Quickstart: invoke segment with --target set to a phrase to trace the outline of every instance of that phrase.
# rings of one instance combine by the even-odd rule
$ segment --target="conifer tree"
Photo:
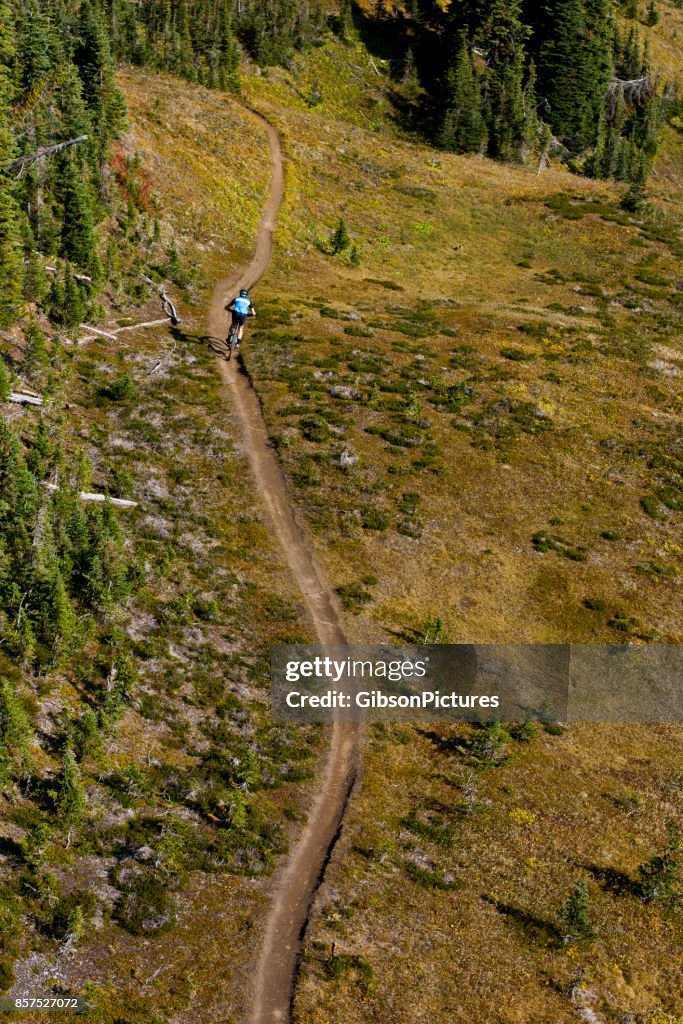
[[[0,356],[0,402],[4,402],[8,399],[11,389],[10,377],[4,361]]]
[[[349,234],[347,226],[343,217],[340,217],[338,224],[330,237],[330,247],[332,254],[337,255],[349,247],[351,243],[351,238]]]
[[[13,68],[16,55],[16,44],[12,11],[9,0],[0,0],[0,164],[10,160],[14,154],[14,142],[10,124],[10,116],[14,94],[13,75]]]
[[[0,537],[4,534],[11,550],[11,545],[20,546],[21,541],[20,532],[21,524],[31,519],[36,507],[36,491],[34,482],[26,466],[20,443],[9,424],[4,418],[0,418]]]
[[[353,18],[353,10],[351,0],[341,0],[339,11],[339,35],[344,42],[351,42],[355,35],[355,30]]]
[[[562,915],[564,930],[564,941],[568,942],[593,938],[595,934],[590,918],[588,888],[585,880],[580,880],[575,883],[573,890],[563,908]]]
[[[31,317],[25,329],[26,344],[24,362],[24,371],[31,380],[41,382],[43,378],[45,369],[49,361],[49,354],[47,349],[45,336],[35,319]]]
[[[86,305],[83,289],[75,279],[71,265],[67,263],[64,273],[64,292],[63,321],[66,326],[74,326],[80,323],[83,319],[85,315]]]
[[[587,45],[588,35],[584,6],[581,0],[551,0],[545,5],[546,19],[538,60],[539,77],[551,108],[550,119],[555,133],[580,145],[587,139],[589,130],[591,70]]]
[[[4,783],[10,778],[25,770],[28,765],[28,745],[32,732],[27,715],[17,695],[15,687],[8,679],[0,678],[0,783]]]
[[[52,66],[52,41],[49,16],[45,5],[36,0],[27,0],[20,8],[18,43],[18,55],[19,83],[22,93],[27,94],[37,87],[44,85],[46,77]]]
[[[81,818],[85,809],[85,792],[81,779],[81,775],[73,749],[69,744],[64,749],[60,770],[56,781],[57,787],[55,807],[61,821],[70,829],[74,827]]]
[[[447,96],[440,138],[441,145],[446,149],[458,152],[478,152],[486,138],[486,129],[481,110],[481,93],[478,75],[473,64],[469,44],[463,38],[456,55],[454,65],[447,77]]]
[[[667,824],[667,840],[663,853],[655,855],[649,860],[640,866],[638,874],[638,886],[641,898],[647,902],[678,903],[683,895],[683,887],[679,878],[679,868],[681,860],[681,836],[676,823],[672,821]]]
[[[53,448],[49,426],[42,415],[38,420],[26,459],[29,470],[37,480],[44,480],[48,475]]]
[[[91,199],[88,193],[88,184],[82,170],[73,154],[68,154],[62,163],[61,182],[63,193],[63,223],[61,244],[62,254],[82,271],[92,270],[96,244],[96,240]]]
[[[23,275],[23,260],[17,207],[9,188],[0,176],[0,327],[6,327],[15,319],[21,307]]]
[[[25,300],[38,303],[44,298],[46,287],[46,276],[40,254],[37,249],[35,238],[28,217],[24,223],[24,266],[23,295]]]
[[[524,97],[525,59],[525,44],[530,31],[522,20],[522,0],[494,0],[486,8],[485,19],[479,31],[481,40],[486,49],[485,114],[488,130],[489,155],[506,159],[517,159],[522,155],[526,131]]]

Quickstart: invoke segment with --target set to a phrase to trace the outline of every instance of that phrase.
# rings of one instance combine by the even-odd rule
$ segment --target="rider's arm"
[[[251,303],[249,313],[250,316],[255,317],[256,315],[255,307]]]
[[[229,301],[225,308],[229,311],[233,311],[235,307],[235,300],[233,297],[233,299]]]

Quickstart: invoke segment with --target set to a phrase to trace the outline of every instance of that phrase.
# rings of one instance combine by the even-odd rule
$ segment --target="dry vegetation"
[[[636,217],[620,209],[621,188],[568,176],[557,168],[542,174],[439,154],[361,124],[368,112],[360,96],[346,119],[337,106],[355,72],[337,64],[335,79],[325,82],[318,59],[316,84],[323,102],[308,110],[285,72],[250,81],[249,96],[279,125],[288,151],[288,212],[280,238],[279,263],[259,295],[260,319],[245,352],[273,437],[326,564],[350,612],[352,638],[419,637],[440,617],[451,640],[680,640],[680,504],[681,247],[678,134],[670,129],[651,188],[666,203]],[[374,730],[360,788],[313,913],[295,1008],[296,1023],[460,1021],[470,1024],[584,1021],[677,1024],[682,1013],[680,881],[654,899],[646,883],[651,869],[679,856],[680,800],[683,754],[679,727],[584,727],[536,732],[530,727],[497,734],[466,727],[420,729]],[[572,934],[565,908],[578,883],[585,884],[589,924],[585,936]],[[357,248],[332,256],[328,241],[341,215]]]
[[[243,353],[292,488],[347,609],[350,639],[419,638],[438,615],[451,641],[681,640],[681,229],[675,217],[681,133],[670,128],[652,186],[669,211],[634,216],[619,209],[620,189],[550,169],[545,174],[437,153],[396,134],[383,64],[376,73],[363,49],[329,44],[284,70],[249,77],[244,92],[281,130],[288,158],[287,187],[275,267],[254,295],[259,315]],[[95,817],[79,848],[48,853],[46,865],[68,891],[93,887],[100,905],[79,942],[66,950],[31,924],[18,975],[38,990],[51,978],[74,990],[90,979],[94,1023],[241,1019],[267,895],[265,876],[303,816],[317,735],[271,724],[266,710],[267,644],[309,631],[302,607],[266,527],[206,338],[203,315],[211,282],[248,255],[267,180],[265,137],[236,101],[173,80],[130,70],[119,76],[130,110],[126,151],[139,153],[163,208],[161,245],[176,239],[186,296],[180,330],[132,333],[74,348],[66,394],[74,440],[90,455],[96,488],[135,496],[142,504],[127,520],[148,580],[124,623],[142,669],[136,696],[103,760],[86,764]],[[297,1024],[441,1021],[508,1024],[584,1021],[675,1024],[681,1015],[680,928],[671,890],[655,900],[646,888],[647,866],[667,849],[667,822],[680,822],[683,752],[678,728],[617,727],[487,733],[470,728],[406,728],[374,729],[360,789],[313,913],[295,1011]],[[152,937],[122,928],[115,901],[135,888],[134,849],[161,851],[175,926]],[[236,846],[222,844],[220,814],[244,764],[250,816]],[[586,880],[593,937],[568,936],[562,908],[578,879]],[[78,705],[82,680],[63,678],[40,712],[49,735],[64,704]],[[30,826],[19,801],[3,811],[5,864]],[[332,256],[328,239],[343,215],[353,243]],[[111,297],[111,320],[131,313],[129,295]]]
[[[413,635],[430,616],[441,615],[452,640],[610,640],[627,634],[644,639],[680,638],[680,417],[681,327],[680,228],[662,213],[633,216],[619,209],[620,189],[551,170],[543,174],[443,154],[341,121],[335,100],[327,116],[325,79],[318,78],[322,104],[306,110],[283,72],[249,83],[254,97],[281,127],[290,159],[287,219],[281,236],[279,267],[260,294],[260,321],[244,357],[260,391],[271,430],[335,583],[365,595],[356,636]],[[324,250],[341,214],[356,245],[335,256]]]
[[[129,104],[131,129],[122,142],[125,153],[138,152],[160,208],[160,264],[174,239],[178,253],[169,287],[181,310],[181,327],[133,331],[80,344],[62,338],[62,384],[46,401],[46,423],[66,422],[63,444],[89,461],[91,489],[139,501],[139,507],[119,514],[129,549],[143,570],[137,594],[107,625],[109,634],[124,636],[135,664],[129,704],[118,725],[89,748],[80,764],[87,795],[87,816],[65,846],[58,822],[50,821],[48,796],[9,788],[1,806],[0,875],[22,900],[23,925],[14,942],[14,982],[3,959],[2,987],[16,993],[87,992],[92,1022],[186,1020],[220,1010],[221,1021],[237,1020],[247,980],[245,966],[267,898],[270,872],[304,815],[318,751],[317,732],[274,725],[267,712],[269,643],[311,635],[305,610],[271,538],[206,337],[205,300],[208,283],[248,260],[268,178],[263,136],[236,101],[143,73],[120,77]],[[76,720],[100,688],[113,686],[104,649],[89,644],[69,673],[44,679],[30,708],[48,754],[32,749],[43,773],[59,766],[58,737],[67,713]],[[133,304],[137,283],[131,268],[126,292],[108,293],[103,330],[160,316],[156,295],[143,307]],[[14,429],[31,434],[35,410],[13,408]],[[243,140],[229,164],[225,161],[225,137]],[[75,904],[81,907],[76,929],[67,942]],[[14,924],[9,910],[2,925]],[[49,341],[53,360],[59,346]]]

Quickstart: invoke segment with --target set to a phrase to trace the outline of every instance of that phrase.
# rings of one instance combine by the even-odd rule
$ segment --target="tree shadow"
[[[217,354],[225,357],[227,354],[226,339],[217,337],[209,334],[186,334],[174,328],[170,330],[176,340],[181,341],[187,344],[192,343],[199,345],[205,345]]]
[[[0,856],[14,860],[21,857],[22,853],[19,843],[12,838],[4,836],[5,837],[0,837]]]
[[[440,121],[438,97],[440,93],[441,69],[446,66],[448,40],[444,28],[444,10],[437,0],[413,0],[412,10],[387,9],[379,2],[371,15],[354,4],[353,11],[353,25],[356,34],[374,60],[382,63],[391,81],[399,83],[405,74],[411,57],[420,83],[426,92],[418,98],[409,98],[397,88],[387,90],[387,96],[393,110],[392,119],[401,127],[411,129],[427,140],[433,137]]]
[[[546,945],[562,946],[563,942],[563,936],[561,930],[553,922],[532,913],[519,907],[495,899],[487,894],[481,894],[481,898],[487,903],[495,907],[498,912],[519,927],[531,938]]]
[[[589,863],[580,865],[586,870],[601,884],[606,891],[619,895],[632,896],[640,898],[642,894],[641,885],[624,872],[610,867],[603,867]]]
[[[415,731],[434,745],[440,753],[448,755],[458,754],[462,753],[462,749],[464,742],[464,737],[459,735],[451,736],[452,735],[445,736],[431,729],[417,727]]]

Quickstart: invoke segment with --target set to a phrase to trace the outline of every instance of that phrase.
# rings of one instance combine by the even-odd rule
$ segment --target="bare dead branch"
[[[652,100],[656,94],[656,79],[652,76],[648,75],[637,79],[629,80],[614,79],[610,84],[607,90],[606,97],[607,116],[611,119],[615,116],[620,99],[629,107],[642,107]]]
[[[166,313],[173,326],[177,326],[181,321],[178,315],[176,307],[167,294],[166,289],[164,285],[159,286],[144,274],[140,277],[157,290],[161,301],[163,311]]]

